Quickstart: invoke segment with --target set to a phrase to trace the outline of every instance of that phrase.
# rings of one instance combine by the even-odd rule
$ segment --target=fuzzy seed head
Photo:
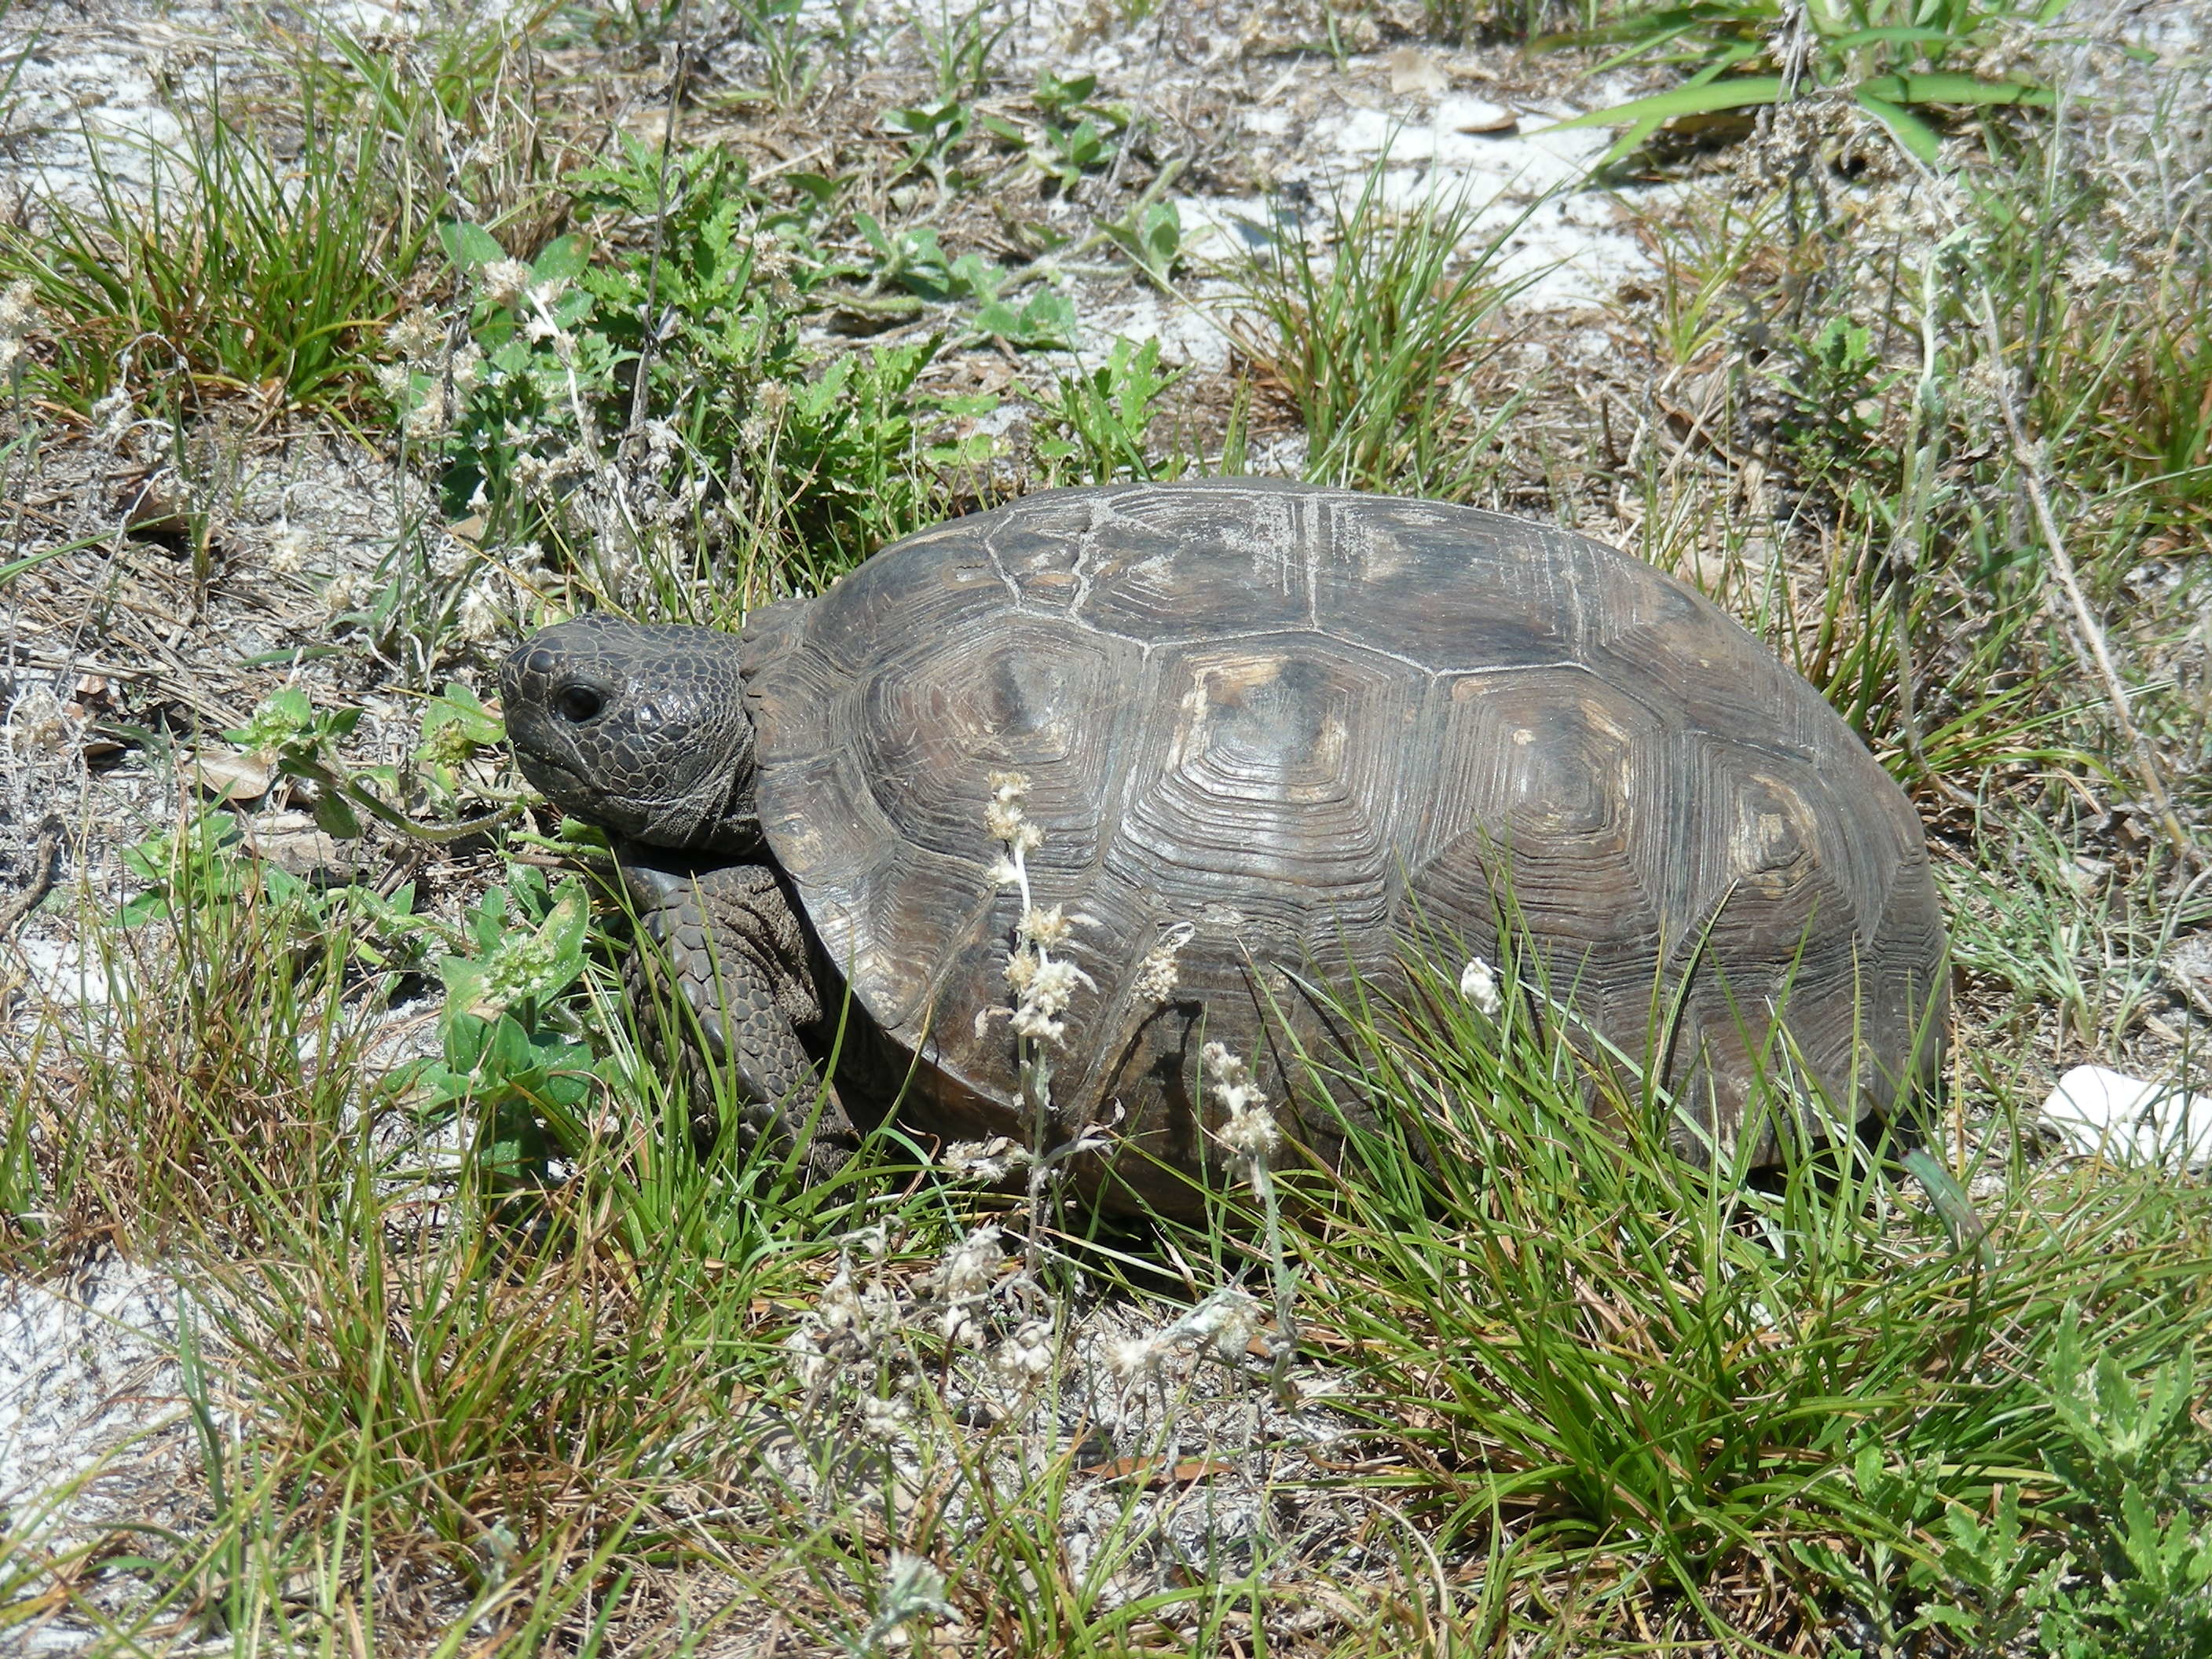
[[[386,343],[403,358],[410,361],[428,360],[435,351],[444,338],[444,331],[426,311],[418,309],[409,313],[392,324],[386,334]]]
[[[1075,919],[1065,916],[1063,905],[1055,905],[1047,908],[1032,905],[1026,909],[1017,927],[1018,936],[1028,944],[1048,949],[1066,942],[1071,937]]]
[[[1052,1330],[1049,1323],[1030,1320],[1022,1324],[1000,1346],[994,1358],[994,1367],[1005,1380],[1025,1389],[1036,1384],[1049,1374],[1053,1362]]]
[[[463,596],[456,611],[456,628],[461,637],[469,643],[480,644],[498,637],[503,626],[499,611],[484,584],[473,585]]]
[[[1167,931],[1159,942],[1140,959],[1132,980],[1132,989],[1138,998],[1156,1004],[1169,1002],[1179,983],[1178,954],[1194,935],[1194,929],[1189,922],[1177,922]]]
[[[306,569],[308,550],[308,538],[307,532],[286,519],[280,519],[272,528],[269,538],[265,561],[270,571],[282,575],[297,575]]]
[[[1462,969],[1458,986],[1461,995],[1486,1018],[1496,1018],[1503,1010],[1503,1001],[1494,969],[1482,957],[1471,957]]]
[[[945,1146],[938,1157],[940,1165],[954,1177],[993,1185],[1031,1162],[1030,1152],[1008,1137],[998,1136],[986,1141],[954,1142]]]
[[[522,300],[529,292],[533,275],[529,266],[517,260],[503,259],[491,262],[483,266],[478,275],[479,292],[484,301],[497,306],[510,307]]]
[[[1104,1362],[1109,1372],[1120,1380],[1126,1381],[1158,1371],[1163,1355],[1160,1344],[1152,1337],[1119,1338],[1108,1345],[1104,1356]]]
[[[1267,1097],[1251,1077],[1245,1061],[1219,1042],[1209,1042],[1201,1051],[1202,1064],[1227,1118],[1214,1135],[1240,1167],[1256,1172],[1263,1169],[1280,1144],[1280,1133]]]
[[[971,1230],[945,1259],[936,1279],[939,1291],[950,1300],[977,1299],[988,1292],[1005,1254],[1000,1242],[1000,1231],[995,1224],[985,1224]]]

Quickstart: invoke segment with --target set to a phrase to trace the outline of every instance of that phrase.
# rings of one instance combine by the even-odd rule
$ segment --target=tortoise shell
[[[1561,998],[1608,1043],[1637,1061],[1680,995],[1660,1073],[1723,1145],[1737,1133],[1756,1065],[1808,1069],[1840,1105],[1881,1114],[1931,1061],[1944,938],[1920,823],[1898,787],[1823,698],[1697,591],[1580,536],[1465,507],[1262,481],[1052,490],[923,532],[881,552],[819,598],[764,611],[744,647],[763,829],[835,965],[882,1031],[921,1059],[913,1086],[958,1128],[1020,1133],[1014,1037],[978,1012],[1010,1000],[1003,975],[1019,898],[997,884],[984,811],[994,770],[1028,775],[1027,811],[1046,838],[1027,860],[1036,902],[1089,917],[1064,950],[1090,977],[1070,1006],[1053,1093],[1066,1117],[1118,1103],[1126,1135],[1186,1170],[1205,1160],[1198,1050],[1215,1036],[1247,1055],[1283,1099],[1282,1026],[1310,1042],[1330,1024],[1316,981],[1403,983],[1407,946],[1450,938],[1494,961],[1506,903]],[[1141,958],[1181,924],[1190,928],[1173,1001],[1157,1006],[1133,985]],[[1779,1009],[1795,1052],[1784,1062],[1771,1046]]]

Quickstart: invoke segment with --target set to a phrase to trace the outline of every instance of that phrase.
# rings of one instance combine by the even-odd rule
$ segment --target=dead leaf
[[[1079,1468],[1079,1474],[1115,1480],[1128,1480],[1146,1489],[1188,1486],[1219,1474],[1235,1473],[1235,1464],[1211,1459],[1184,1459],[1170,1466],[1157,1457],[1121,1457]]]
[[[1518,131],[1518,112],[1500,106],[1478,101],[1455,126],[1457,133],[1468,136],[1506,136]]]
[[[274,769],[265,757],[234,750],[219,750],[199,753],[190,763],[189,775],[194,786],[216,802],[246,802],[265,796],[274,781]]]
[[[1433,58],[1413,46],[1402,46],[1392,52],[1385,58],[1393,94],[1439,96],[1449,89],[1449,77]]]
[[[355,879],[368,865],[367,850],[357,843],[342,843],[320,828],[309,812],[289,811],[260,816],[248,825],[248,847],[256,856],[302,880],[343,882]]]

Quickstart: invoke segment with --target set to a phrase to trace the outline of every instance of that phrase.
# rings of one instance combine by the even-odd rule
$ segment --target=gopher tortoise
[[[1777,1153],[1776,1097],[1808,1121],[1887,1113],[1932,1075],[1945,998],[1944,937],[1921,825],[1903,794],[1838,715],[1750,635],[1688,586],[1580,536],[1462,507],[1254,480],[1051,490],[908,538],[816,597],[758,609],[742,635],[584,617],[538,632],[504,665],[503,711],[523,772],[561,808],[611,833],[645,928],[744,1107],[746,1133],[811,1131],[823,1167],[896,1095],[901,1121],[952,1137],[1027,1136],[1015,1034],[998,1018],[1022,907],[986,817],[1025,781],[1033,902],[1084,919],[1054,953],[1069,963],[1046,1134],[1110,1121],[1109,1152],[1075,1159],[1093,1195],[1187,1208],[1195,1176],[1224,1162],[1200,1051],[1216,1039],[1249,1059],[1258,1085],[1295,1109],[1310,1086],[1290,1054],[1334,1041],[1327,985],[1404,986],[1410,952],[1443,940],[1496,963],[1502,917],[1599,1064],[1651,1066],[1674,1093],[1684,1146]],[[1308,1103],[1298,1127],[1326,1153],[1329,1119]],[[817,1071],[840,1032],[836,1078]]]

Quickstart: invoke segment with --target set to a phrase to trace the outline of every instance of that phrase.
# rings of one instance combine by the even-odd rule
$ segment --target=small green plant
[[[446,998],[440,1024],[442,1057],[403,1072],[394,1081],[414,1111],[432,1116],[465,1109],[476,1123],[478,1170],[504,1189],[545,1185],[556,1157],[589,1143],[588,1103],[602,1091],[592,1048],[578,1041],[574,1017],[565,1017],[559,1000],[584,974],[590,910],[580,880],[571,876],[550,890],[543,873],[529,866],[513,866],[505,885],[490,888],[465,920],[462,950],[438,963]]]
[[[819,82],[822,69],[821,50],[830,42],[829,36],[813,26],[805,0],[737,0],[732,8],[747,38],[761,50],[767,71],[766,96],[779,108],[793,108],[803,105]]]
[[[1126,106],[1096,100],[1097,78],[1090,74],[1062,77],[1048,70],[1041,73],[1030,100],[1037,114],[1034,121],[1018,120],[997,112],[981,115],[979,125],[1009,146],[1022,152],[1026,162],[1064,195],[1078,189],[1085,175],[1111,166],[1127,137],[1133,114]]]
[[[1802,72],[1786,75],[1779,60],[1786,15],[1778,0],[1692,0],[1686,5],[1632,9],[1620,21],[1553,37],[1551,44],[1622,48],[1591,71],[1597,74],[1638,59],[1690,70],[1681,88],[1575,117],[1550,131],[1603,125],[1627,128],[1600,166],[1630,155],[1672,118],[1779,105],[1802,92],[1832,88],[1847,93],[1917,159],[1932,165],[1940,156],[1943,112],[1953,108],[2051,102],[2050,89],[2022,75],[1985,75],[1954,66],[1994,42],[2002,28],[2023,22],[2050,23],[2064,11],[2069,0],[2018,5],[1957,0],[1909,4],[1901,0],[1850,0],[1804,9],[1808,52]]]
[[[988,0],[956,11],[952,0],[939,0],[933,22],[917,11],[915,24],[934,72],[939,99],[949,104],[988,92],[992,76],[991,59],[1016,21],[1011,14],[994,24],[988,18],[994,4]]]
[[[653,227],[648,246],[596,260],[580,234],[551,242],[528,264],[510,259],[482,228],[451,226],[445,240],[472,291],[463,346],[453,349],[435,330],[392,388],[423,453],[439,465],[449,512],[482,511],[489,540],[563,546],[618,599],[639,592],[641,556],[760,556],[781,581],[817,582],[935,516],[949,471],[980,458],[988,444],[953,429],[991,407],[991,399],[929,393],[918,384],[942,340],[921,339],[823,360],[799,335],[837,267],[812,248],[804,213],[770,210],[722,152],[681,155],[665,170],[654,152],[633,143],[621,161],[575,176],[580,204],[607,227]],[[916,284],[993,284],[972,254],[947,264],[930,235],[891,247]],[[678,556],[665,543],[678,527],[690,546]]]
[[[1161,372],[1159,341],[1152,338],[1139,344],[1124,337],[1115,342],[1106,362],[1089,372],[1060,378],[1055,390],[1037,398],[1037,412],[1042,429],[1031,446],[1050,483],[1108,483],[1126,479],[1166,480],[1181,475],[1180,459],[1161,467],[1155,465],[1146,441],[1161,400],[1182,377],[1182,371]]]
[[[900,177],[917,172],[927,173],[941,199],[969,187],[975,181],[958,166],[955,155],[968,139],[975,114],[972,106],[963,100],[951,98],[886,110],[882,117],[885,128],[907,138],[906,161]]]
[[[940,247],[936,229],[927,225],[888,231],[873,216],[861,211],[854,216],[855,225],[875,254],[877,261],[872,280],[876,287],[896,282],[924,300],[940,302],[994,299],[1006,279],[1006,272],[972,252],[948,257]]]
[[[1141,203],[1125,221],[1101,225],[1102,230],[1127,253],[1156,287],[1166,288],[1185,256],[1180,213],[1172,200]]]

